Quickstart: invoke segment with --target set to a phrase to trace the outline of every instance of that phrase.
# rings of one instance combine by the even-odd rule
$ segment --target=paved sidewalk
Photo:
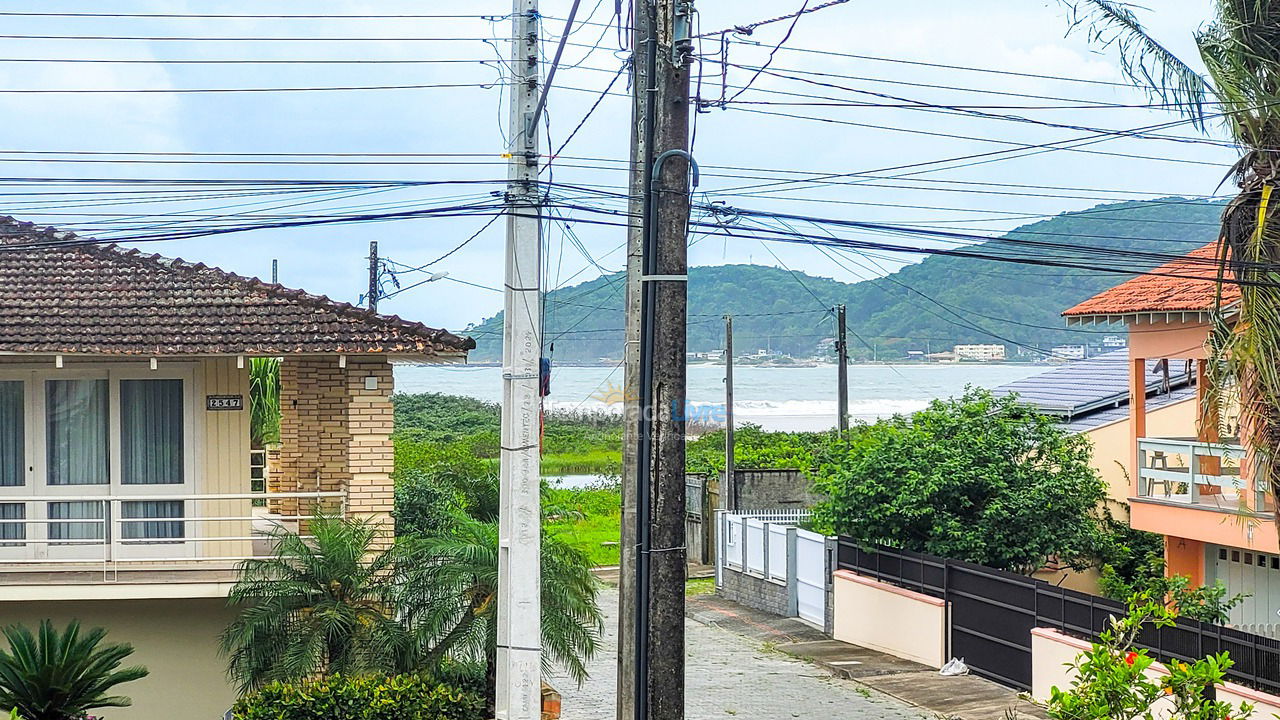
[[[796,619],[781,618],[714,595],[705,595],[689,599],[688,615],[702,623],[717,626],[743,636],[770,643],[778,651],[807,661],[850,683],[869,688],[914,706],[934,717],[953,718],[960,720],[1005,720],[1008,710],[1013,709],[1019,718],[1044,718],[1041,709],[1019,698],[1015,690],[975,676],[945,677],[932,668],[887,654],[827,638],[824,634]]]
[[[877,691],[833,676],[827,670],[776,651],[776,644],[814,637],[815,631],[795,621],[798,628],[761,623],[746,613],[724,614],[722,607],[716,616],[701,616],[712,625],[692,619],[687,620],[686,717],[690,720],[720,720],[737,717],[765,720],[796,718],[803,720],[931,720],[933,715]],[[615,720],[617,591],[615,586],[603,586],[599,599],[606,618],[606,633],[599,653],[590,666],[591,677],[580,689],[566,677],[553,677],[551,683],[562,693],[564,720]],[[689,608],[695,618],[704,601],[691,597]],[[751,630],[738,635],[739,628]]]

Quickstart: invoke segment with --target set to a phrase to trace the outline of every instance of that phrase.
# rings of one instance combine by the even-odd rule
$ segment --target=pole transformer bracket
[[[693,50],[692,34],[693,18],[695,12],[692,0],[682,0],[676,4],[673,20],[671,51],[671,62],[674,67],[683,67]]]

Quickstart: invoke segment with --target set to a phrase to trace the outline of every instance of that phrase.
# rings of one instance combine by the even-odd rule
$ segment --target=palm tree
[[[1111,0],[1059,0],[1072,10],[1074,25],[1087,28],[1091,41],[1119,50],[1124,71],[1131,81],[1158,97],[1176,104],[1195,126],[1203,128],[1207,119],[1220,118],[1243,153],[1232,172],[1240,191],[1224,210],[1220,239],[1219,301],[1211,340],[1213,401],[1223,406],[1234,397],[1240,398],[1240,433],[1255,480],[1260,488],[1280,489],[1280,466],[1272,457],[1280,442],[1280,223],[1275,222],[1280,200],[1272,201],[1272,190],[1280,179],[1280,0],[1214,0],[1211,21],[1195,34],[1196,44],[1210,79],[1204,79],[1150,36],[1125,4]],[[1242,296],[1232,318],[1224,311],[1221,288],[1229,271]],[[1205,98],[1216,101],[1216,112],[1205,113]]]
[[[401,569],[410,566],[400,545],[379,551],[375,544],[381,530],[372,522],[321,515],[309,522],[310,539],[277,527],[271,535],[275,550],[271,557],[242,562],[238,581],[229,595],[229,603],[244,606],[240,614],[222,634],[220,646],[229,659],[228,674],[244,690],[255,689],[268,682],[296,680],[336,673],[395,672],[405,636],[393,614]]]
[[[419,653],[417,664],[422,667],[435,667],[442,658],[483,667],[492,684],[496,651],[496,623],[498,580],[498,524],[457,514],[449,531],[435,536],[412,539],[416,557],[423,558],[422,570],[404,588],[408,601],[402,603],[403,619]],[[579,684],[587,678],[586,663],[596,652],[604,623],[596,601],[596,583],[590,571],[591,563],[582,552],[553,537],[543,536],[541,544],[541,625],[544,672],[560,666]]]
[[[101,644],[108,631],[96,627],[82,634],[79,622],[72,620],[61,634],[49,620],[43,620],[36,635],[24,626],[12,625],[3,628],[2,632],[9,644],[9,652],[0,651],[0,706],[28,720],[70,720],[82,718],[88,710],[107,707],[125,707],[131,705],[130,697],[107,695],[114,686],[148,676],[147,668],[139,666],[120,668],[122,661],[133,653],[133,647],[127,644]]]

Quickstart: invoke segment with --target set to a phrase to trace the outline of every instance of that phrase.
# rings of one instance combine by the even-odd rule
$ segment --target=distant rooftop
[[[1193,251],[1185,256],[1102,292],[1063,312],[1069,321],[1098,320],[1109,322],[1125,320],[1130,316],[1193,313],[1198,315],[1213,310],[1218,301],[1219,245],[1215,242]],[[1222,305],[1226,307],[1237,303],[1240,298],[1239,285],[1228,282],[1222,286]],[[1230,281],[1234,276],[1227,270],[1223,278]]]
[[[1126,419],[1128,415],[1128,351],[1121,350],[1064,365],[999,387],[993,391],[998,395],[1017,394],[1020,400],[1043,413],[1062,417],[1070,431],[1081,432]],[[1147,409],[1151,410],[1195,397],[1195,390],[1191,375],[1175,360],[1170,361],[1170,392],[1162,392],[1163,375],[1154,373],[1157,361],[1149,360],[1147,364],[1148,390]]]

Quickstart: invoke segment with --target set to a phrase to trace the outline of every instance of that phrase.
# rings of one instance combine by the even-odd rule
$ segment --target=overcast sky
[[[463,84],[464,88],[258,93],[0,93],[5,177],[495,180],[505,176],[499,54],[506,56],[506,19],[193,19],[4,17],[4,35],[447,38],[431,40],[197,42],[191,41],[0,38],[0,89],[138,90]],[[1113,56],[1090,49],[1083,35],[1064,35],[1068,24],[1059,5],[1041,0],[925,0],[887,5],[854,1],[803,17],[770,67],[780,73],[826,73],[843,77],[803,75],[845,90],[764,75],[737,99],[754,103],[698,114],[695,154],[705,167],[704,199],[755,208],[994,233],[1034,219],[1115,199],[1213,194],[1234,154],[1230,148],[1148,139],[1117,139],[1073,151],[1050,152],[962,168],[943,162],[905,180],[887,180],[890,170],[842,186],[787,185],[786,192],[756,197],[719,192],[765,181],[729,175],[760,175],[757,169],[842,173],[871,171],[1083,136],[1083,131],[906,109],[775,104],[824,102],[800,94],[865,102],[886,102],[847,87],[942,105],[1061,106],[1065,100],[1134,105],[1149,102],[1141,93],[1122,87],[956,70],[803,52],[816,50],[1101,81],[1122,81]],[[428,262],[478,230],[486,218],[469,217],[248,233],[151,244],[148,249],[266,278],[278,257],[281,282],[353,303],[364,289],[368,240],[380,240],[382,254],[408,266]],[[0,11],[155,13],[425,13],[505,16],[511,5],[499,0],[259,1],[2,0]],[[383,310],[433,325],[460,329],[499,310],[500,294],[465,284],[501,285],[503,223],[497,223],[435,268],[451,276],[384,301]],[[557,147],[586,113],[625,58],[610,27],[614,0],[586,0],[549,102],[550,136]],[[627,154],[630,125],[625,74],[555,163],[555,183],[622,187]],[[420,208],[478,201],[500,184],[422,186],[315,202],[315,195],[246,200],[206,199],[182,205],[185,212],[331,212]],[[693,264],[764,263],[852,281],[894,266],[880,257],[835,263],[814,248],[718,238],[694,239]],[[549,285],[568,285],[621,266],[621,230],[582,225],[547,227]],[[190,156],[150,156],[163,163],[119,163],[120,156],[53,155],[38,163],[11,151],[291,153],[467,153],[421,165],[354,156],[334,165],[192,163]],[[1127,130],[1179,119],[1170,111],[1126,108],[1057,110],[989,109],[1064,124]],[[1208,2],[1164,0],[1141,16],[1152,31],[1185,59],[1195,59],[1191,35],[1208,13]],[[427,59],[471,62],[423,64],[287,65],[16,63],[19,58],[183,60],[200,59]],[[802,0],[699,0],[701,32],[732,27],[793,11]],[[33,206],[31,199],[0,195],[0,211],[41,222],[103,227],[104,219],[69,216],[63,202]],[[762,46],[731,45],[729,63],[759,65],[787,29],[786,22],[760,28],[751,38]],[[1002,195],[955,181],[1028,184],[1091,189]],[[558,37],[571,0],[543,0],[546,34]],[[702,96],[721,97],[719,65],[702,66]],[[169,205],[126,203],[92,211],[131,214],[176,209]],[[731,68],[729,85],[741,86],[752,73]],[[708,38],[699,51],[718,57],[721,42]],[[1192,138],[1195,130],[1181,124],[1163,133]],[[1032,99],[972,90],[1018,93],[1059,99]],[[1178,162],[1115,156],[1122,153],[1165,157]],[[764,114],[785,113],[825,118],[830,122]],[[54,159],[107,160],[93,163],[47,162]]]

